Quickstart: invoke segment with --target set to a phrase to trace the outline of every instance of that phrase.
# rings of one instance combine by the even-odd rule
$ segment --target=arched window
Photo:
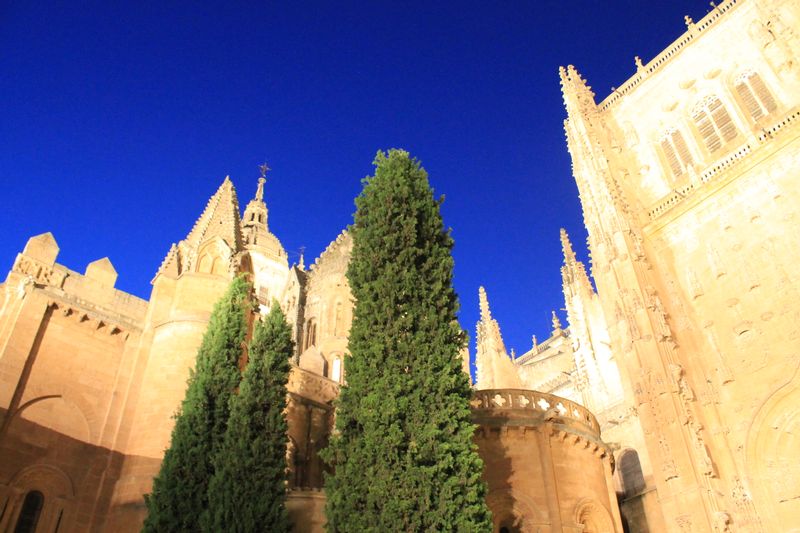
[[[691,115],[706,146],[712,154],[729,141],[735,138],[737,134],[736,129],[729,114],[718,97],[714,96],[708,96],[697,103],[692,111]]]
[[[332,368],[331,372],[330,379],[337,382],[341,382],[342,374],[342,362],[341,357],[335,356],[332,362]]]
[[[635,450],[629,449],[623,452],[619,461],[619,470],[624,498],[628,498],[636,495],[642,492],[646,486],[638,454]]]
[[[14,531],[14,533],[33,533],[36,529],[37,524],[43,506],[44,498],[43,494],[38,491],[34,490],[27,493],[22,506]]]
[[[736,91],[753,121],[757,121],[761,118],[771,113],[777,109],[776,102],[759,75],[752,71],[745,71],[736,78],[734,85]]]
[[[692,162],[688,147],[681,133],[677,130],[673,128],[666,132],[661,138],[660,145],[665,158],[674,178],[676,178],[684,174]]]

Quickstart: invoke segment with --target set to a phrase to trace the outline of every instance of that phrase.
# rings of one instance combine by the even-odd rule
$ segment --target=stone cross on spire
[[[266,176],[269,170],[272,170],[268,167],[266,161],[263,164],[259,166],[260,172],[260,176],[258,181],[258,185],[256,195],[256,201],[263,201],[263,193],[264,185],[266,181]]]

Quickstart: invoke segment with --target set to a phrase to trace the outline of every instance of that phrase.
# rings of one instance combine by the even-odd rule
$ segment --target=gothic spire
[[[156,275],[164,273],[174,276],[193,266],[198,259],[198,253],[202,245],[211,239],[218,238],[222,239],[233,254],[242,250],[243,244],[239,207],[236,192],[230,177],[226,176],[223,182],[217,190],[208,201],[206,206],[196,221],[188,235],[177,245],[172,246]]]
[[[242,244],[238,200],[235,189],[228,175],[226,176],[222,184],[208,202],[205,209],[195,223],[192,229],[184,241],[188,246],[197,247],[211,237],[218,236],[225,240],[229,247],[234,250],[240,249]]]
[[[564,259],[565,265],[574,265],[576,261],[576,256],[573,249],[567,233],[565,229],[561,227],[560,232],[560,237]]]
[[[476,359],[477,379],[476,388],[481,389],[514,388],[521,388],[521,382],[516,368],[509,357],[502,339],[499,324],[492,318],[487,295],[482,285],[479,289],[479,301],[481,313],[481,317],[476,327],[477,331],[477,348]]]

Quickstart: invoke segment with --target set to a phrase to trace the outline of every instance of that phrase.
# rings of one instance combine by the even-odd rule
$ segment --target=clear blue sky
[[[272,228],[295,262],[301,245],[307,248],[307,265],[351,221],[354,199],[378,149],[404,147],[423,162],[437,193],[446,195],[443,214],[455,237],[455,283],[462,302],[461,322],[474,338],[478,286],[484,284],[508,345],[521,353],[529,347],[532,333],[544,339],[550,331],[550,309],[561,309],[559,226],[570,231],[581,259],[586,260],[585,234],[562,127],[564,116],[557,71],[559,65],[574,64],[595,89],[599,101],[634,73],[634,54],[648,61],[685,31],[684,14],[700,19],[711,7],[704,1],[353,2],[26,2],[13,0],[0,3],[0,178],[3,187],[0,220],[0,271],[7,271],[29,236],[52,230],[62,250],[57,261],[82,273],[88,262],[108,255],[119,272],[118,288],[148,298],[151,279],[172,242],[182,239],[226,174],[232,175],[242,206],[254,195],[259,164],[265,159],[272,168],[265,192]]]

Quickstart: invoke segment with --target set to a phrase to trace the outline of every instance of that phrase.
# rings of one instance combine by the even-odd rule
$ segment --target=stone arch
[[[590,499],[583,499],[578,502],[575,508],[573,515],[573,520],[578,527],[582,527],[583,533],[611,533],[615,531],[614,523],[609,512],[600,502]]]
[[[43,493],[46,497],[55,497],[68,499],[72,499],[75,495],[74,484],[67,474],[60,469],[54,466],[45,464],[38,464],[25,467],[19,470],[13,477],[9,486],[22,492],[26,492],[30,490],[38,490]]]
[[[12,415],[8,427],[9,433],[13,432],[16,425],[21,423],[23,418],[29,417],[30,422],[38,425],[47,430],[51,430],[63,435],[88,443],[95,443],[99,436],[99,429],[92,416],[93,410],[80,396],[67,393],[62,390],[47,394],[40,394],[22,404]]]
[[[498,531],[502,528],[506,528],[511,533],[517,531],[536,531],[537,526],[545,526],[549,524],[547,518],[536,507],[531,500],[518,492],[510,489],[498,489],[490,491],[486,498],[487,504],[492,513],[494,531]]]
[[[44,400],[59,398],[78,412],[85,423],[86,435],[82,440],[91,443],[99,442],[103,421],[96,409],[75,386],[67,383],[53,383],[46,386],[38,385],[30,385],[26,390],[25,397],[30,398],[23,402],[12,416],[12,420],[25,410]]]
[[[755,415],[748,431],[746,454],[748,474],[752,484],[754,502],[759,516],[771,525],[770,530],[784,530],[795,522],[800,513],[800,464],[797,460],[797,451],[800,447],[800,363],[796,368],[790,380],[775,390],[762,405]]]

